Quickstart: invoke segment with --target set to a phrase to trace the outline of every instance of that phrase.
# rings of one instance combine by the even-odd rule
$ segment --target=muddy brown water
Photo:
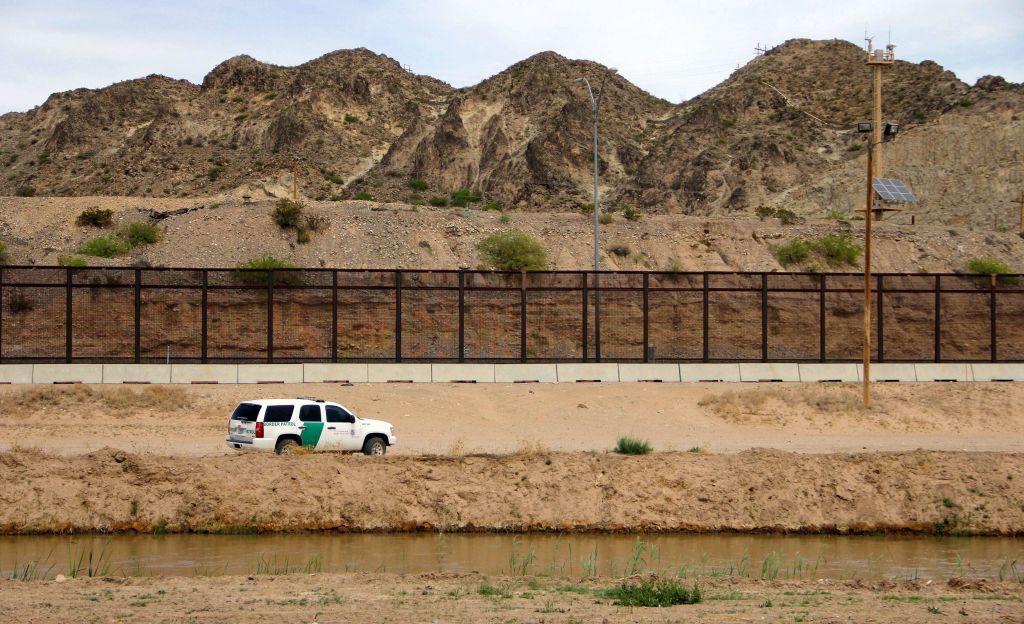
[[[250,535],[83,536],[79,537],[37,536],[0,537],[0,574],[6,577],[51,578],[58,574],[75,575],[137,576],[249,574],[279,574],[287,572],[477,572],[496,575],[546,574],[554,577],[617,576],[646,571],[686,575],[737,576],[774,579],[943,579],[956,576],[1024,581],[1024,538],[861,536],[770,536],[722,534],[702,535],[641,535],[381,534],[281,534]]]

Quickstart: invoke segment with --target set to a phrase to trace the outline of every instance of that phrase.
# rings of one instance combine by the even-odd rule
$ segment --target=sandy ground
[[[922,451],[898,453],[800,454],[764,449],[732,454],[678,452],[631,456],[600,452],[572,453],[537,451],[503,455],[369,457],[316,452],[286,457],[262,453],[196,458],[127,453],[110,448],[83,455],[53,455],[32,449],[0,452],[0,534],[108,532],[239,532],[321,530],[346,531],[636,531],[845,532],[908,531],[932,533],[1022,535],[1024,525],[1024,454]]]
[[[1024,617],[1020,583],[950,580],[944,583],[900,582],[761,581],[741,579],[699,579],[703,600],[699,604],[657,608],[615,606],[605,592],[619,583],[616,579],[592,578],[567,581],[533,577],[486,577],[474,574],[456,575],[431,574],[408,576],[368,573],[233,577],[95,579],[37,582],[0,581],[0,608],[12,622],[239,622],[497,622],[503,623],[764,622],[845,622],[902,624],[912,622],[1020,623]]]
[[[600,451],[612,448],[621,434],[648,439],[657,451],[684,451],[696,447],[715,453],[731,453],[759,447],[814,453],[917,450],[1024,452],[1024,384],[876,384],[874,407],[865,411],[860,405],[860,386],[855,384],[615,384],[359,384],[345,387],[337,384],[129,387],[111,386],[0,386],[0,450],[17,445],[64,453],[84,453],[108,446],[131,452],[179,455],[219,455],[233,452],[224,445],[228,416],[239,400],[312,395],[341,403],[359,415],[395,423],[399,443],[390,451],[397,454],[503,453],[540,448],[555,451]]]

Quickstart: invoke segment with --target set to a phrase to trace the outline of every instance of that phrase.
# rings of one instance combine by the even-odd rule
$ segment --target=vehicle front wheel
[[[284,439],[279,441],[278,441],[275,447],[275,452],[280,455],[285,454],[290,454],[298,448],[299,448],[299,443],[293,439]]]
[[[387,444],[379,437],[371,437],[365,441],[362,451],[365,455],[378,456],[383,456],[386,452]]]

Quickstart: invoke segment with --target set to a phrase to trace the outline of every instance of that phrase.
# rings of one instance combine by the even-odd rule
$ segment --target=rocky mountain
[[[591,110],[585,87],[574,79],[585,75],[596,89],[607,69],[597,63],[567,59],[549,51],[535,55],[474,86],[458,90],[432,78],[411,74],[393,59],[360,49],[332,53],[296,67],[278,67],[242,55],[213,68],[200,85],[154,75],[96,90],[81,89],[55,94],[34,110],[0,116],[0,194],[35,191],[39,195],[123,195],[159,197],[224,195],[263,197],[288,194],[293,166],[299,170],[299,190],[310,199],[368,198],[417,204],[463,189],[506,208],[536,211],[567,210],[591,201]],[[844,41],[791,40],[750,61],[718,86],[678,106],[652,96],[618,75],[611,75],[601,107],[600,179],[607,208],[635,207],[645,212],[709,215],[754,211],[759,206],[785,207],[806,215],[857,209],[862,196],[865,148],[853,125],[870,114],[870,79],[861,48]],[[883,172],[907,179],[922,200],[917,210],[936,222],[974,222],[1012,211],[1012,192],[1021,185],[1024,88],[990,76],[971,87],[934,62],[898,63],[885,73],[884,116],[902,123],[900,139],[884,148]]]

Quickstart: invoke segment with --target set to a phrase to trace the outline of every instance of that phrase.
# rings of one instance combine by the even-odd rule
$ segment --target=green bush
[[[451,205],[457,207],[463,208],[472,203],[476,203],[481,201],[481,197],[478,195],[467,189],[461,189],[451,193]]]
[[[23,186],[16,188],[15,193],[16,197],[30,197],[34,196],[36,192],[35,188],[28,186]]]
[[[624,581],[620,586],[605,591],[605,596],[612,599],[614,605],[632,607],[666,607],[675,605],[696,604],[701,602],[703,597],[699,587],[695,583],[692,588],[685,588],[679,581],[672,579],[650,579],[633,583]]]
[[[276,204],[273,213],[273,218],[275,222],[281,229],[296,228],[299,226],[302,213],[305,207],[302,203],[285,198],[281,198]]]
[[[345,182],[343,178],[333,173],[325,173],[325,179],[326,179],[334,184],[340,185],[344,185]]]
[[[58,265],[68,267],[86,267],[88,264],[85,259],[77,256],[58,256]]]
[[[157,227],[149,223],[143,222],[134,222],[129,224],[120,230],[120,236],[128,242],[133,247],[156,243],[162,238],[161,233]]]
[[[649,453],[653,450],[649,443],[645,440],[629,437],[620,437],[617,442],[614,452],[627,455],[644,455]]]
[[[972,258],[967,263],[967,268],[970,273],[981,275],[1004,275],[1012,273],[1009,266],[1001,260],[993,258]]]
[[[614,218],[611,212],[601,212],[598,218],[599,223],[603,225],[607,225],[613,222]]]
[[[429,187],[428,182],[424,179],[416,178],[412,178],[409,182],[409,186],[413,189],[417,191],[426,191]]]
[[[245,269],[262,270],[285,269],[291,269],[298,268],[294,264],[287,260],[279,259],[269,256],[262,257],[253,259],[237,264],[235,269],[247,270]]]
[[[76,251],[80,254],[88,256],[108,258],[128,253],[131,248],[131,244],[126,240],[118,236],[101,236],[89,240],[78,247]]]
[[[112,210],[108,209],[101,209],[97,207],[93,207],[85,210],[79,214],[76,220],[76,224],[80,226],[91,226],[101,228],[111,225],[112,221]]]
[[[642,213],[631,206],[627,206],[623,211],[623,217],[628,221],[637,221],[642,217]]]
[[[448,198],[444,196],[434,196],[429,198],[428,202],[431,206],[438,207],[444,207],[448,205]]]
[[[209,168],[206,175],[210,181],[215,181],[219,179],[225,169],[222,166],[216,165]]]
[[[863,251],[862,247],[852,241],[848,235],[844,234],[837,235],[829,234],[820,237],[814,243],[814,247],[825,259],[830,266],[856,265],[859,258]]]
[[[502,210],[501,204],[498,202],[493,201],[485,203],[481,210],[484,211],[496,211],[501,212]]]
[[[586,215],[589,215],[593,213],[594,208],[592,203],[581,203],[579,207],[580,212]]]
[[[777,260],[782,266],[786,267],[806,261],[812,250],[812,246],[806,241],[797,239],[784,244],[771,246],[770,249]]]
[[[329,219],[321,215],[305,215],[304,222],[304,227],[301,229],[316,233],[323,231],[329,226]]]
[[[296,244],[305,244],[310,243],[311,237],[308,231],[303,229],[298,229],[296,232]]]
[[[372,195],[366,191],[357,193],[354,197],[355,200],[359,200],[368,201],[372,200]]]
[[[793,211],[785,208],[775,208],[762,205],[755,210],[755,214],[762,220],[769,217],[779,218],[782,225],[789,225],[803,221]]]
[[[292,262],[270,256],[264,256],[236,264],[235,279],[244,284],[256,286],[267,286],[269,274],[264,271],[283,269],[293,269],[298,268]],[[274,274],[274,284],[289,285],[298,285],[302,283],[301,273],[289,271]]]
[[[625,245],[615,245],[609,248],[609,252],[614,255],[620,257],[625,257],[630,255],[631,251],[630,247]]]
[[[9,253],[8,255],[6,244],[2,241],[0,241],[0,263],[5,263],[9,258]]]
[[[540,243],[528,235],[518,230],[512,230],[492,234],[481,241],[477,246],[487,263],[501,270],[532,271],[547,269],[547,257],[546,252]]]
[[[87,160],[95,156],[96,152],[94,151],[84,151],[77,154],[76,157],[77,160]]]
[[[347,124],[358,123],[360,119],[356,116],[349,114],[345,114],[344,118],[344,122]]]

